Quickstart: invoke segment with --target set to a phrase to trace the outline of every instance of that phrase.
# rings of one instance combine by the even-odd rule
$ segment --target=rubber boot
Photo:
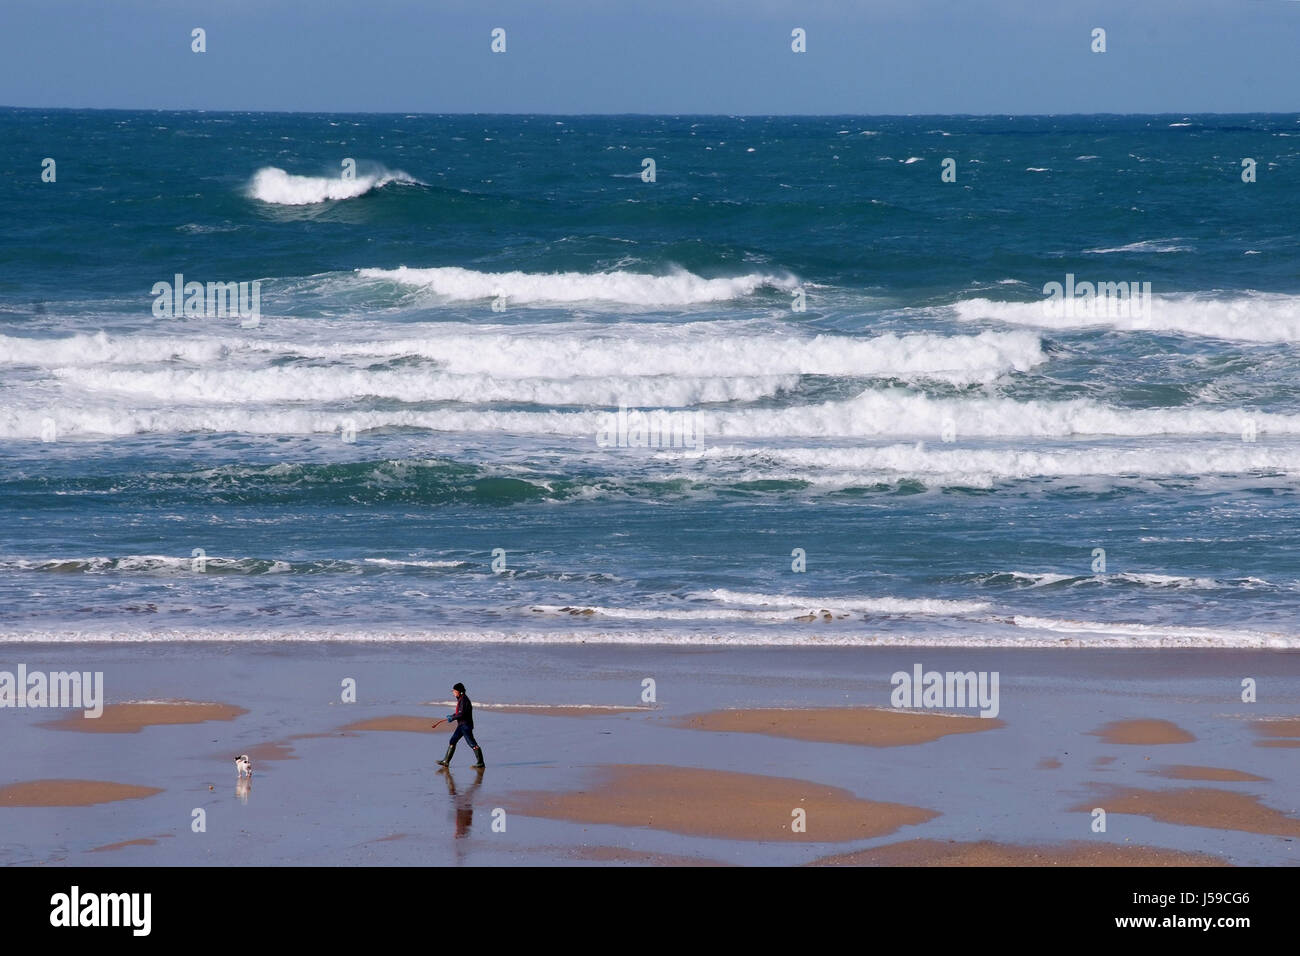
[[[481,769],[485,767],[482,750],[480,747],[474,747],[474,751],[477,757],[477,762],[472,765],[474,768]]]
[[[456,748],[455,744],[449,745],[443,759],[437,762],[439,766],[448,767],[453,756]]]

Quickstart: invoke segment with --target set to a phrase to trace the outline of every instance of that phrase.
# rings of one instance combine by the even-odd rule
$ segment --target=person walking
[[[452,687],[457,701],[455,713],[446,717],[447,722],[455,722],[457,726],[451,738],[444,758],[437,763],[441,766],[448,768],[459,740],[464,737],[476,754],[477,762],[472,766],[480,769],[485,767],[482,751],[477,743],[473,734],[473,726],[472,703],[465,690],[464,684],[458,682]]]

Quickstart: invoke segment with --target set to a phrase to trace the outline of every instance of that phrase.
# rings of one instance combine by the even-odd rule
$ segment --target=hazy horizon
[[[769,113],[667,112],[569,112],[360,110],[214,109],[192,108],[27,106],[0,103],[0,109],[11,110],[85,112],[153,112],[158,113],[308,115],[373,116],[523,117],[527,116],[579,118],[617,118],[621,117],[682,118],[687,117],[744,119],[751,118],[797,118],[820,119],[849,118],[871,119],[932,118],[981,118],[1002,117],[1016,119],[1078,117],[1175,117],[1300,116],[1300,107],[1294,110],[1210,111],[1175,110],[1125,112],[1104,111],[1098,112],[1012,113],[1000,111],[976,113]]]

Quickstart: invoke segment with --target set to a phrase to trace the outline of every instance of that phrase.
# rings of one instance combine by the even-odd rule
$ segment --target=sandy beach
[[[1005,727],[1003,721],[962,715],[873,708],[800,709],[736,709],[688,716],[675,722],[676,726],[716,732],[756,733],[814,742],[839,743],[878,747],[897,747],[930,742],[951,734],[972,733]]]
[[[858,799],[849,791],[806,781],[721,771],[657,765],[639,766],[605,766],[583,790],[557,793],[548,791],[512,794],[510,808],[521,814],[576,822],[648,827],[679,834],[742,840],[806,840],[809,824],[817,841],[842,842],[877,837],[935,818],[935,812],[915,807]],[[802,827],[796,827],[795,817],[802,812]]]
[[[336,644],[327,656],[311,645],[192,645],[159,654],[147,645],[5,645],[1,664],[103,670],[108,703],[99,721],[50,710],[6,710],[0,806],[4,864],[398,864],[1023,866],[1295,865],[1300,837],[1300,775],[1289,748],[1300,729],[1300,657],[1275,652],[853,648],[727,648],[725,673],[718,652],[702,648],[559,646]],[[1000,714],[992,720],[961,709],[890,708],[890,675],[919,661],[936,668],[1001,672]],[[446,743],[449,685],[459,679],[469,686],[488,769],[477,773],[464,745],[447,773],[435,765]],[[1237,689],[1244,674],[1267,674],[1260,703],[1243,703]],[[252,781],[237,782],[232,759],[242,752],[253,758]],[[641,699],[645,678],[655,681],[656,700]],[[339,687],[356,684],[356,701],[345,703]],[[1097,808],[1106,810],[1106,830],[1093,829]]]
[[[828,857],[812,862],[813,866],[909,866],[1044,867],[1050,866],[1093,867],[1225,866],[1226,860],[1208,855],[1164,850],[1139,846],[1100,846],[1076,843],[1053,846],[1013,846],[986,841],[967,843],[912,840],[854,853]]]
[[[203,723],[209,721],[230,721],[248,712],[244,708],[214,703],[176,700],[123,703],[107,705],[99,718],[88,719],[78,714],[45,724],[53,729],[93,733],[139,733],[144,727]]]
[[[15,783],[0,788],[0,807],[76,807],[110,803],[123,800],[139,800],[164,792],[159,788],[139,786],[103,781],[67,779],[45,779]]]

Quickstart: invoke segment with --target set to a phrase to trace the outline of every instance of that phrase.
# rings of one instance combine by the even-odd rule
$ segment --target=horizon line
[[[674,111],[670,112],[496,112],[492,111],[320,110],[134,107],[26,106],[0,104],[0,110],[43,112],[59,111],[74,112],[141,112],[158,113],[312,115],[337,116],[468,117],[480,116],[517,117],[614,118],[618,117],[763,119],[776,118],[872,118],[887,119],[910,118],[1011,118],[1110,117],[1211,116],[1220,117],[1251,116],[1300,116],[1300,109],[1289,111],[1268,110],[1232,112],[1169,110],[1129,112],[1102,111],[1092,112],[1031,112],[1019,113],[1006,111],[941,113],[937,112],[894,113],[747,113]]]

